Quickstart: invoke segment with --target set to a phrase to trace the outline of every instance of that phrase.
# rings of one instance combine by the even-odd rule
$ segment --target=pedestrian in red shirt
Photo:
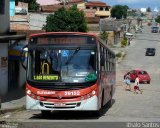
[[[135,81],[134,89],[134,93],[138,94],[139,91],[142,95],[142,90],[140,90],[139,85],[139,78],[137,74]]]

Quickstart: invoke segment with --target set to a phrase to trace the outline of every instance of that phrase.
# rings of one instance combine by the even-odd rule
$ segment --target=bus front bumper
[[[54,102],[40,101],[32,98],[28,96],[26,96],[26,109],[39,110],[49,110],[53,111],[66,110],[80,110],[84,111],[87,110],[91,111],[95,111],[99,109],[98,104],[98,100],[97,96],[94,96],[89,98],[85,100],[78,101],[72,102]]]

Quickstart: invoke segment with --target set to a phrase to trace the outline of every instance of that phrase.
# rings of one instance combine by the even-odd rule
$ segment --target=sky
[[[146,8],[150,7],[153,11],[155,7],[160,8],[160,0],[101,0],[111,6],[119,4],[122,5],[127,5],[131,8],[137,9],[138,8]]]

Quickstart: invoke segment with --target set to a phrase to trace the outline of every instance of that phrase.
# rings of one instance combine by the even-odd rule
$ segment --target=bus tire
[[[102,109],[104,105],[103,106],[104,98],[104,91],[103,89],[102,96],[101,105],[101,109]]]
[[[112,104],[112,98],[108,101],[107,106],[108,108],[112,107],[113,102]]]
[[[101,110],[96,110],[98,111],[92,111],[92,115],[95,117],[100,117],[101,115]]]
[[[98,110],[93,112],[93,115],[96,117],[100,117],[102,115],[102,111],[104,104],[103,106],[104,98],[104,89],[102,93],[101,108]]]
[[[41,115],[44,117],[48,117],[49,115],[50,117],[51,111],[47,110],[41,110]]]

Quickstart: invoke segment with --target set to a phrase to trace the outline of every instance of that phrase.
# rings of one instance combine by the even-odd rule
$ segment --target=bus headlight
[[[27,92],[25,92],[29,95],[31,95],[31,90],[27,90]]]
[[[83,96],[81,96],[81,101],[84,100],[88,99],[96,95],[96,90],[92,90],[91,92]]]
[[[31,90],[27,90],[26,93],[26,94],[34,99],[39,100],[40,100],[41,97],[36,95],[37,94],[32,93]]]
[[[92,92],[92,95],[95,95],[96,93],[96,91],[94,89]]]

